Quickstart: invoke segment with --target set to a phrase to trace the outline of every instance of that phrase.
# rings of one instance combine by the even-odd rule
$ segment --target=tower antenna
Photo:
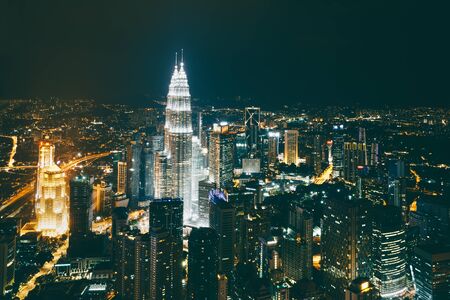
[[[181,64],[184,64],[184,52],[182,48],[181,51]]]
[[[178,54],[179,53],[175,52],[175,66],[179,65],[178,64]]]

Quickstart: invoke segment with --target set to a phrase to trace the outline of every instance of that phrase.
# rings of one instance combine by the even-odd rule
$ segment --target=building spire
[[[184,64],[184,52],[182,48],[181,50],[181,66],[185,65]]]

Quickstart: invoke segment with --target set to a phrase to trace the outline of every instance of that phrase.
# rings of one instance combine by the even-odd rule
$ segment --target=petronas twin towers
[[[180,64],[176,63],[169,87],[166,110],[166,117],[164,129],[164,148],[171,165],[169,174],[170,178],[165,179],[170,181],[171,193],[174,197],[181,197],[183,200],[185,223],[193,218],[192,211],[192,139],[193,132],[192,129],[192,122],[191,99],[187,77],[184,68],[184,63],[182,58]]]

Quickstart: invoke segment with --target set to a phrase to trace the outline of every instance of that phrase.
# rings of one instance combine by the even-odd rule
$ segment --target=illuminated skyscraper
[[[209,180],[215,183],[217,188],[223,187],[224,183],[232,181],[233,177],[233,153],[234,155],[233,137],[228,130],[228,123],[222,123],[220,124],[214,124],[213,129],[210,135],[209,144]]]
[[[66,194],[66,188],[65,173],[56,165],[54,164],[43,168],[41,180],[39,186],[39,191],[36,193],[40,196],[36,200],[37,231],[42,231],[44,236],[55,236],[63,234],[67,232],[69,215],[68,208],[68,197]]]
[[[43,179],[45,168],[50,166],[54,164],[55,148],[54,144],[47,140],[44,140],[40,142],[39,147],[39,156],[37,174],[37,181],[36,187],[37,185],[36,194],[36,198],[37,200],[40,196],[41,189],[40,186]]]
[[[325,199],[322,223],[321,242],[322,253],[321,254],[321,268],[324,274],[324,286],[328,291],[334,295],[334,299],[342,299],[344,296],[344,289],[355,279],[359,277],[369,277],[371,272],[370,265],[370,254],[371,250],[370,243],[371,224],[368,213],[370,206],[370,202],[362,199],[355,200],[350,198],[349,193],[342,188],[339,188],[331,193],[329,197]]]
[[[117,161],[117,176],[116,180],[117,180],[116,186],[116,190],[118,194],[124,194],[126,193],[127,179],[127,163],[124,161]]]
[[[218,295],[218,280],[217,276],[218,272],[218,268],[217,264],[218,258],[217,254],[218,238],[216,231],[214,229],[205,227],[194,228],[193,229],[189,237],[189,245],[188,268],[189,273],[188,282],[188,294],[187,299],[217,299]]]
[[[191,216],[191,220],[198,225],[199,217],[199,198],[200,182],[204,180],[208,177],[207,158],[208,156],[207,149],[201,147],[200,140],[194,135],[192,145],[192,185]]]
[[[154,183],[154,197],[157,199],[169,197],[172,195],[171,179],[171,166],[170,161],[167,156],[164,152],[156,152],[155,160]]]
[[[295,164],[296,166],[298,159],[298,137],[299,135],[297,130],[286,130],[284,136],[284,162],[289,165],[291,164]]]
[[[415,299],[421,300],[432,299],[449,299],[450,291],[450,248],[448,245],[430,244],[424,244],[415,248],[415,254],[412,262],[415,277],[416,297]]]
[[[407,288],[406,267],[406,244],[404,226],[400,208],[388,206],[375,207],[374,212],[372,226],[372,260],[373,282],[380,294],[382,298],[389,298],[400,297],[405,293]]]
[[[272,131],[268,133],[268,164],[270,165],[275,163],[278,159],[279,149],[279,144],[280,134],[281,133]]]
[[[184,204],[184,221],[191,220],[191,215],[192,165],[192,124],[191,99],[187,77],[184,68],[184,63],[182,58],[180,65],[176,65],[169,87],[166,110],[165,135],[165,150],[171,161],[171,184],[174,197],[182,197]]]
[[[260,107],[246,107],[244,117],[245,133],[247,149],[248,155],[253,155],[260,149],[259,140],[260,118]]]
[[[358,169],[362,169],[367,165],[366,156],[367,152],[365,143],[345,142],[344,145],[344,179],[350,182],[356,183],[358,174]]]
[[[150,299],[181,299],[182,279],[183,239],[182,233],[183,227],[183,201],[179,199],[166,198],[168,199],[159,199],[150,201],[149,214],[150,234]]]

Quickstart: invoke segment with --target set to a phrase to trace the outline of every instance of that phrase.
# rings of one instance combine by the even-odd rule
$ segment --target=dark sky
[[[275,103],[315,103],[344,104],[356,102],[364,104],[413,104],[444,105],[449,102],[450,36],[449,1],[389,0],[360,1],[350,0],[266,1],[262,0],[208,1],[134,1],[130,0],[86,1],[34,1],[0,0],[0,98],[57,96],[66,98],[87,97],[109,101],[144,103],[146,97],[157,97],[166,95],[176,49],[184,48],[186,67],[194,97],[210,99],[217,97],[251,97],[262,104]]]

